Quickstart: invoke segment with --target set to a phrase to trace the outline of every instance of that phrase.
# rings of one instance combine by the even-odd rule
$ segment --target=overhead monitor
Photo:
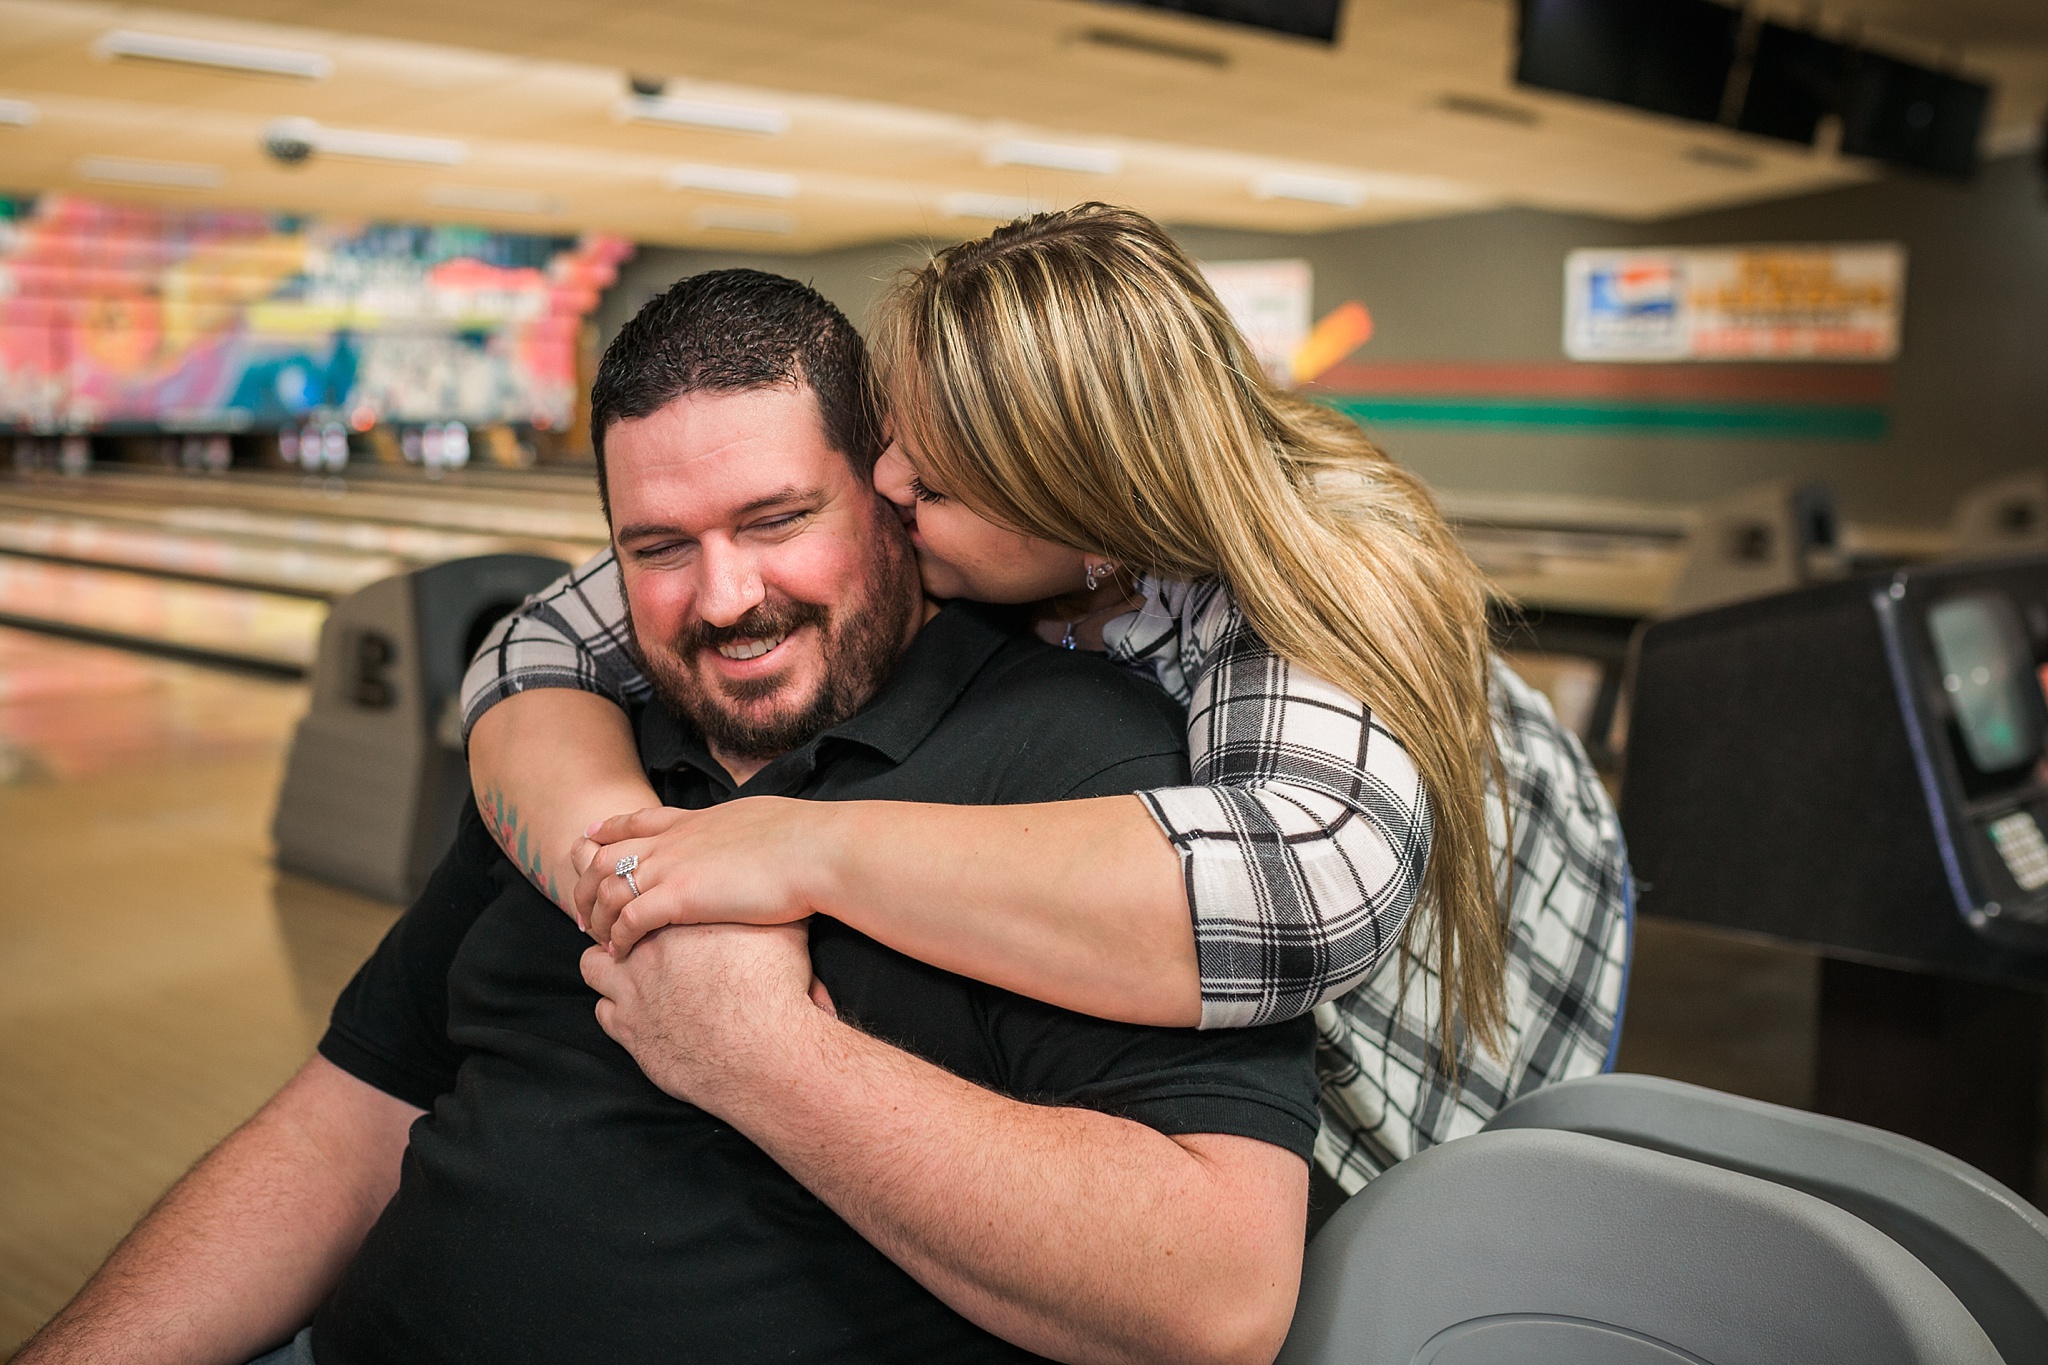
[[[1520,7],[1520,48],[1514,77],[1520,83],[1694,120],[1717,121],[1736,54],[1742,16],[1738,9],[1709,0],[1522,0]]]
[[[2048,554],[1936,565],[1851,577],[1658,622],[1642,633],[1635,661],[1622,815],[1646,911],[1804,942],[1862,959],[2048,987],[2048,703],[2040,678],[2048,657]]]
[[[1842,78],[1851,51],[1842,44],[1777,23],[1763,22],[1758,27],[1735,127],[1742,131],[1810,146],[1815,140],[1821,119],[1836,112],[1840,105]]]
[[[1965,178],[1977,169],[1979,140],[1991,93],[1989,85],[1864,50],[1856,54],[1845,75],[1842,102],[1842,152],[1956,178]]]

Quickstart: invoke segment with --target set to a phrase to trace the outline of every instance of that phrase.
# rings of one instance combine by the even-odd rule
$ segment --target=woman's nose
[[[893,441],[885,450],[875,465],[873,477],[874,486],[880,495],[899,506],[910,506],[914,501],[911,487],[912,467]]]

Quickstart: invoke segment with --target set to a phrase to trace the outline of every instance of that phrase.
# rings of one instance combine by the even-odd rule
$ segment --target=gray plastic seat
[[[2018,1195],[1973,1167],[1932,1147],[1879,1129],[1655,1077],[1611,1074],[1566,1082],[1535,1091],[1500,1110],[1486,1130],[1559,1129],[1609,1138],[1772,1180],[1826,1200],[1873,1225],[1925,1263],[1969,1309],[2009,1365],[2048,1365],[2048,1218]]]
[[[1842,1209],[1788,1187],[1670,1155],[1578,1133],[1534,1129],[1483,1133],[1422,1152],[1374,1180],[1336,1212],[1308,1249],[1300,1301],[1279,1365],[1931,1365],[1994,1365],[2000,1358],[1968,1312],[1929,1269],[1890,1239]]]

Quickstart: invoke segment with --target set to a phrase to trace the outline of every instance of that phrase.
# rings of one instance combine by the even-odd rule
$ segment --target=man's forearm
[[[237,1365],[287,1338],[310,1318],[395,1190],[410,1123],[422,1111],[373,1089],[317,1056],[274,1099],[190,1171],[137,1226],[73,1301],[14,1358],[16,1365],[51,1365],[55,1362],[119,1362],[123,1365]]]
[[[821,1015],[770,1069],[733,1077],[714,1107],[874,1244],[963,1315],[1026,1349],[1068,1361],[1270,1360],[1284,1337],[1298,1287],[1306,1198],[1307,1165],[1290,1152],[1248,1139],[1209,1135],[1178,1139],[1097,1112],[1022,1104],[992,1093]]]
[[[586,827],[594,821],[662,804],[647,782],[625,712],[604,697],[566,687],[524,691],[500,702],[478,718],[468,741],[472,786],[485,822],[505,852],[536,887],[567,911],[578,872],[571,855]]]

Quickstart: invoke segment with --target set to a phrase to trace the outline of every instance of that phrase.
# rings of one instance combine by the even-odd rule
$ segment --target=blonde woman
[[[877,369],[895,437],[874,471],[878,491],[902,509],[930,595],[1030,604],[1040,635],[1144,671],[1187,706],[1194,786],[1121,797],[1009,808],[751,799],[696,812],[660,808],[642,774],[622,707],[650,695],[632,664],[614,566],[602,556],[528,604],[488,640],[464,685],[472,775],[490,821],[536,883],[618,953],[663,923],[834,917],[908,956],[1079,1012],[1159,1026],[1241,1027],[1317,1012],[1325,1114],[1317,1162],[1349,1192],[1415,1150],[1470,1132],[1523,1090],[1604,1067],[1617,1033],[1629,937],[1628,876],[1616,815],[1577,741],[1490,651],[1484,583],[1419,482],[1386,459],[1350,421],[1270,386],[1197,267],[1154,222],[1130,210],[1088,205],[1019,222],[940,254],[884,300],[876,330]],[[612,868],[636,856],[632,885]]]

